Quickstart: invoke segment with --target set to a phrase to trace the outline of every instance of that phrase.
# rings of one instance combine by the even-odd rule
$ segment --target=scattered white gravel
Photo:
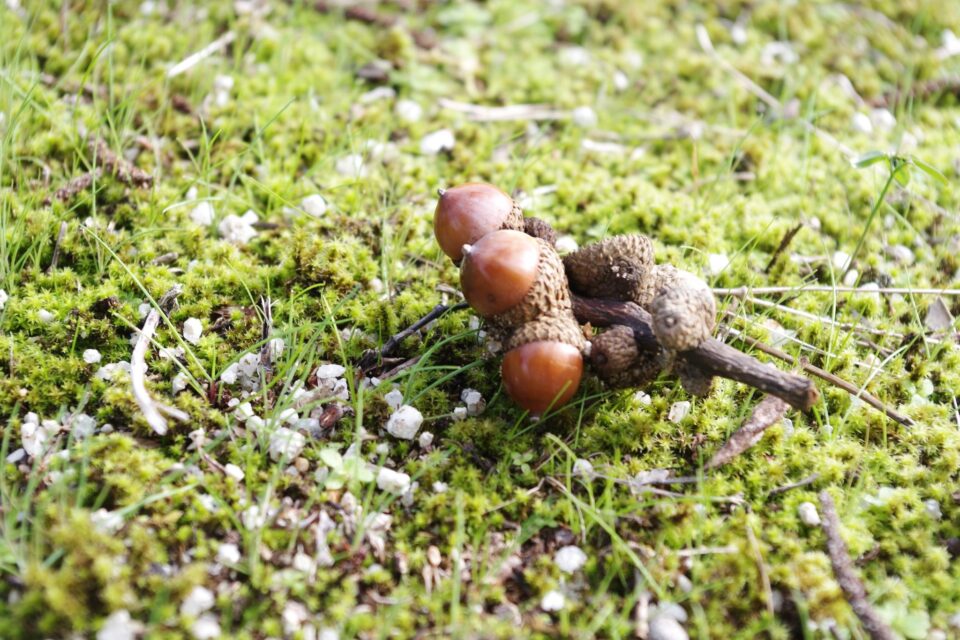
[[[410,488],[411,484],[411,480],[409,475],[405,473],[395,471],[385,467],[381,467],[378,473],[376,481],[378,488],[389,493],[397,495],[401,495],[407,492]]]
[[[858,112],[852,116],[851,122],[851,126],[854,131],[863,134],[871,134],[873,131],[873,124],[870,118],[866,113]]]
[[[271,434],[269,445],[269,453],[271,458],[276,461],[283,459],[287,461],[291,461],[299,455],[305,446],[306,440],[304,435],[285,427],[281,427]]]
[[[241,556],[238,546],[232,543],[224,543],[219,546],[217,556],[218,562],[228,565],[234,565],[240,562]]]
[[[326,213],[328,205],[325,199],[320,194],[313,194],[304,198],[301,202],[301,207],[309,216],[316,218],[320,218]]]
[[[238,482],[242,481],[244,479],[245,475],[242,469],[238,466],[232,463],[227,463],[224,467],[225,474],[229,477],[232,478]]]
[[[98,350],[94,349],[86,349],[82,355],[83,360],[88,364],[95,364],[100,362],[102,358],[101,354]]]
[[[803,523],[808,526],[813,527],[819,526],[821,523],[821,519],[815,505],[810,502],[803,502],[798,507],[798,516]]]
[[[486,406],[486,403],[479,391],[469,388],[462,390],[461,397],[461,401],[465,403],[467,415],[472,416],[476,416],[482,413]]]
[[[927,515],[931,517],[934,520],[938,521],[942,519],[942,511],[939,502],[935,499],[924,500],[924,509]]]
[[[677,423],[681,422],[689,413],[691,409],[691,403],[688,401],[680,401],[673,404],[669,410],[667,418],[670,422]]]
[[[571,574],[574,573],[583,567],[587,560],[587,554],[577,546],[573,545],[561,547],[555,554],[554,561],[557,566],[562,572]]]
[[[285,634],[289,637],[301,631],[303,625],[309,618],[309,613],[306,607],[301,603],[291,600],[286,603],[281,614],[281,618]]]
[[[707,255],[707,264],[704,270],[705,274],[711,276],[718,275],[728,268],[730,264],[730,259],[726,254],[718,253],[712,253]]]
[[[398,409],[403,403],[403,397],[402,392],[398,389],[393,389],[384,395],[384,399],[390,408],[394,410]]]
[[[834,269],[840,271],[846,269],[850,261],[851,255],[839,250],[832,255],[831,262]]]
[[[210,590],[202,586],[196,586],[190,591],[181,604],[180,609],[181,615],[189,617],[196,617],[212,608],[215,603],[215,596]]]
[[[198,344],[203,330],[203,326],[201,320],[192,316],[184,322],[183,329],[183,336],[186,341],[192,344]]]
[[[417,102],[407,99],[397,101],[394,111],[396,115],[402,122],[409,123],[414,123],[420,121],[423,116],[423,109]]]
[[[582,128],[590,128],[596,126],[598,122],[598,118],[596,113],[592,107],[586,105],[575,108],[571,115],[573,123]]]
[[[653,618],[650,622],[648,636],[649,640],[688,640],[688,634],[680,623],[670,615],[662,614]]]
[[[216,616],[212,614],[208,613],[203,615],[194,622],[190,630],[195,640],[214,640],[220,637],[222,632]]]
[[[453,131],[449,129],[442,129],[426,135],[420,140],[420,152],[424,155],[433,156],[443,152],[450,151],[455,147],[456,141]]]
[[[419,429],[423,421],[423,417],[420,411],[409,405],[403,405],[392,414],[389,418],[386,425],[386,429],[389,434],[397,438],[407,440],[412,440]]]
[[[566,600],[563,594],[556,590],[551,590],[542,597],[540,605],[541,609],[547,612],[557,612],[564,608]]]
[[[215,216],[215,211],[211,203],[207,201],[199,202],[190,212],[189,215],[190,220],[195,224],[199,226],[208,226],[212,224]]]
[[[315,370],[315,374],[318,380],[334,380],[343,376],[346,370],[342,365],[332,364],[324,364],[326,365],[321,365]]]
[[[45,324],[48,324],[54,321],[56,318],[55,314],[45,309],[40,309],[37,314],[40,321]]]
[[[219,235],[229,242],[238,245],[245,245],[257,235],[257,231],[253,226],[259,219],[258,215],[252,210],[249,210],[241,216],[230,214],[225,217],[218,226]]]
[[[6,291],[2,289],[0,289],[0,309],[3,309],[6,303],[9,299],[9,297]]]
[[[337,173],[349,177],[358,178],[366,176],[368,172],[362,155],[358,154],[348,154],[338,159],[335,166]]]
[[[594,468],[591,462],[586,459],[580,458],[575,461],[572,470],[573,474],[578,476],[590,478],[594,472]]]
[[[425,431],[419,434],[418,443],[421,448],[427,448],[431,446],[434,440],[434,434],[428,431]]]
[[[118,610],[109,615],[96,635],[96,640],[135,640],[144,629],[143,625],[139,621],[133,620],[127,610]]]

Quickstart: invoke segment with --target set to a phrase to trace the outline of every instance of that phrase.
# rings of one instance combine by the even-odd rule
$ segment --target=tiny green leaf
[[[888,157],[884,152],[874,150],[867,153],[854,160],[854,166],[858,168],[864,168],[882,161]]]
[[[335,470],[341,469],[343,466],[343,459],[339,452],[334,449],[328,448],[320,450],[319,454],[320,460],[325,464]]]
[[[943,184],[947,184],[948,180],[940,171],[931,165],[920,159],[915,157],[911,157],[910,162],[919,169],[935,180]]]
[[[894,177],[901,186],[905,186],[909,183],[910,179],[910,173],[908,164],[903,164],[895,169]]]

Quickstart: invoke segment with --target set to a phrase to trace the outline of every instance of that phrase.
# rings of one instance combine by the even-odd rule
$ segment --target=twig
[[[775,488],[768,493],[768,497],[781,494],[796,488],[804,487],[813,483],[820,478],[820,473],[815,473],[796,482],[785,485]]]
[[[405,329],[390,337],[379,350],[369,350],[362,356],[358,366],[363,373],[376,367],[382,358],[393,353],[403,340],[442,316],[448,312],[463,309],[469,306],[464,302],[453,305],[438,304],[427,314]]]
[[[895,332],[872,328],[850,323],[839,322],[826,316],[822,316],[751,296],[734,293],[731,295],[754,305],[773,309],[813,321],[837,327],[844,330],[865,333],[877,336],[903,338],[903,334]]]
[[[202,49],[192,54],[180,62],[171,67],[167,72],[167,78],[172,78],[191,69],[200,62],[228,46],[236,38],[236,34],[232,31],[228,31]]]
[[[786,286],[760,287],[712,288],[714,294],[720,296],[727,295],[741,298],[752,295],[789,294],[816,292],[831,293],[887,294],[892,295],[942,295],[953,296],[960,295],[960,289],[918,288],[908,288],[886,287],[875,288],[840,287],[820,285],[814,286],[801,286],[792,287]]]
[[[766,396],[754,409],[752,413],[743,424],[713,456],[704,466],[705,470],[716,468],[726,464],[742,453],[755,445],[761,438],[765,430],[777,423],[783,418],[788,408],[788,403],[774,396]]]
[[[699,547],[676,550],[673,554],[679,557],[692,557],[706,555],[731,554],[735,554],[740,552],[739,548],[733,545],[718,547]]]
[[[889,107],[898,105],[907,100],[923,100],[938,94],[947,94],[960,95],[960,77],[949,77],[932,79],[913,84],[909,90],[896,89],[869,101],[872,107]]]
[[[54,194],[54,198],[62,202],[74,199],[80,193],[90,188],[96,178],[100,176],[100,170],[96,169],[71,179],[67,184],[57,190]],[[49,197],[45,199],[44,204],[50,204],[51,199]]]
[[[912,426],[914,423],[912,419],[898,412],[885,404],[864,389],[859,389],[851,383],[811,364],[804,359],[797,359],[782,351],[752,338],[734,329],[729,329],[730,334],[746,344],[771,356],[800,367],[808,373],[822,379],[847,392],[852,396],[861,399],[868,404],[881,411],[896,422],[905,426]]]
[[[149,187],[153,181],[153,177],[141,169],[133,165],[125,159],[116,155],[102,140],[98,139],[89,141],[89,147],[95,158],[99,160],[99,164],[106,168],[108,172],[124,184],[140,188]]]
[[[55,242],[51,261],[46,271],[49,273],[56,269],[59,260],[62,242],[66,234],[68,227],[67,221],[62,221]]]
[[[769,273],[779,257],[784,252],[798,232],[803,228],[803,224],[798,224],[786,232],[777,248],[772,255],[764,270],[764,273]]]
[[[268,380],[272,370],[272,359],[273,359],[271,335],[273,326],[272,313],[272,301],[269,295],[265,298],[262,296],[260,302],[263,315],[261,335],[261,340],[263,343],[260,350],[260,363],[267,375]]]
[[[832,497],[824,489],[819,495],[823,530],[826,538],[827,549],[836,579],[848,602],[869,636],[875,640],[893,640],[898,637],[881,619],[868,600],[864,586],[856,574],[846,545],[841,536],[840,530],[841,526]]]
[[[547,105],[527,104],[520,104],[495,107],[459,102],[441,97],[437,102],[442,108],[460,113],[466,114],[471,120],[479,122],[526,121],[546,121],[567,119],[571,117],[570,112],[559,110]]]
[[[145,359],[146,352],[151,342],[160,320],[161,310],[165,311],[171,307],[182,291],[182,285],[176,285],[161,297],[157,308],[151,309],[141,329],[132,353],[130,375],[134,398],[143,413],[146,420],[156,434],[163,435],[167,433],[167,420],[163,417],[162,413],[180,421],[189,421],[189,415],[178,409],[162,405],[151,398],[145,384],[145,377],[147,370]]]
[[[811,381],[803,377],[783,372],[711,337],[696,349],[679,353],[677,357],[693,365],[707,375],[724,377],[747,384],[784,400],[792,406],[805,411],[810,409],[819,399],[819,393]],[[594,326],[626,325],[632,328],[638,348],[644,351],[654,351],[660,348],[652,330],[652,319],[649,313],[634,303],[586,298],[574,295],[573,300],[574,313],[581,324],[589,323]]]
[[[169,264],[175,262],[179,258],[179,254],[175,252],[168,252],[157,257],[151,261],[151,264],[159,266]]]

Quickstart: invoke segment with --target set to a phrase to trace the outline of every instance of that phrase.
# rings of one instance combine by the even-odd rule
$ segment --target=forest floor
[[[946,638],[960,635],[960,352],[956,330],[960,282],[960,2],[868,2],[517,0],[423,2],[397,0],[342,10],[336,2],[7,2],[0,12],[0,402],[3,413],[0,488],[0,638],[262,638],[513,637],[708,638],[866,637],[827,555],[820,491],[832,496],[852,562],[880,619],[905,638]],[[437,189],[467,181],[494,182],[556,228],[566,249],[616,233],[643,232],[654,238],[658,258],[700,274],[715,288],[753,287],[749,295],[718,295],[722,338],[768,362],[734,335],[756,338],[841,377],[913,421],[903,425],[830,383],[817,379],[822,398],[810,412],[791,411],[753,447],[716,469],[704,467],[763,397],[749,387],[722,379],[707,398],[692,398],[668,375],[643,390],[611,391],[588,379],[570,405],[535,423],[508,400],[470,311],[449,312],[368,371],[359,359],[439,304],[459,302],[457,270],[438,249],[431,229]],[[652,484],[665,470],[694,479],[685,485]],[[386,425],[415,427],[410,440],[388,434]]]

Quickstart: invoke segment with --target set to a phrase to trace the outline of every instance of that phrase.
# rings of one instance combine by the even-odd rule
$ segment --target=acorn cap
[[[633,331],[629,326],[615,325],[603,332],[591,338],[590,364],[601,380],[612,388],[622,388],[644,386],[654,380],[669,364],[668,356],[661,350],[654,352],[640,351],[637,347]]]
[[[438,190],[439,198],[434,217],[434,230],[438,243],[443,251],[457,264],[462,258],[462,245],[475,243],[488,233],[500,229],[525,230],[522,210],[510,196],[493,185],[482,183],[467,183],[452,188]]]
[[[713,381],[713,376],[707,375],[700,368],[681,359],[674,361],[673,372],[677,374],[684,390],[690,394],[699,397],[706,397],[710,392]]]
[[[529,235],[543,240],[552,246],[556,246],[557,234],[550,224],[543,220],[536,217],[528,217],[524,219],[524,231]]]
[[[652,244],[646,236],[639,234],[628,234],[608,238],[586,246],[567,256],[563,260],[570,286],[574,292],[589,297],[638,302],[650,279],[650,271],[655,263]]]
[[[504,349],[509,350],[535,341],[550,341],[563,342],[575,347],[580,351],[585,351],[587,341],[580,326],[571,311],[559,311],[553,314],[541,317],[533,321],[524,323],[515,329],[503,342]]]
[[[652,324],[654,333],[658,341],[664,348],[675,351],[684,351],[695,348],[710,337],[716,323],[716,303],[712,292],[707,284],[692,274],[667,265],[658,265],[655,271],[659,290],[648,308],[653,320]]]

